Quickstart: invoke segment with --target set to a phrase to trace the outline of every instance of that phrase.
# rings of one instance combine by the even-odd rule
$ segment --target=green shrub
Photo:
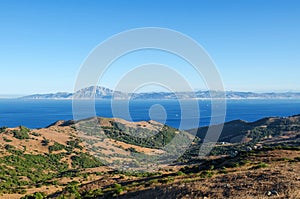
[[[117,183],[116,182],[113,186],[113,188],[114,194],[118,195],[123,192],[123,190],[122,185],[121,185]]]
[[[75,168],[79,167],[82,168],[91,168],[98,167],[103,165],[98,159],[94,157],[84,153],[80,153],[79,155],[75,155],[71,157],[72,162],[72,166]]]
[[[261,162],[260,162],[258,166],[260,168],[265,168],[269,166],[268,164]]]
[[[80,145],[80,140],[76,139],[74,140],[67,141],[67,143],[69,151],[71,151],[75,148],[77,148],[81,150],[84,148],[81,146]]]
[[[84,194],[82,198],[95,198],[100,197],[104,195],[103,191],[100,187],[99,189],[91,190]]]
[[[68,192],[67,196],[70,198],[74,198],[75,197],[76,199],[80,199],[81,197],[81,195],[78,190],[78,183],[77,181],[73,181],[71,182],[67,185],[66,190]]]
[[[5,127],[0,127],[0,133],[4,133],[6,131],[7,127],[3,126]]]
[[[127,149],[126,150],[126,151],[130,151],[132,153],[138,153],[138,152],[135,148],[131,147]]]
[[[266,168],[269,166],[269,165],[263,162],[261,162],[257,165],[252,167],[252,169]]]
[[[14,146],[7,144],[6,144],[4,148],[8,151],[14,150],[16,148]]]
[[[32,132],[32,135],[37,137],[40,136],[41,136],[41,134],[34,132]]]
[[[29,135],[28,132],[29,132],[26,127],[22,127],[21,125],[20,130],[13,130],[12,132],[14,137],[18,139],[29,139]]]
[[[211,178],[213,176],[213,172],[208,170],[203,171],[200,175],[200,177],[205,178]]]
[[[50,142],[49,140],[44,137],[42,141],[41,142],[43,146],[47,146]]]
[[[50,153],[54,151],[58,151],[62,150],[66,148],[65,146],[56,142],[55,141],[53,145],[48,147],[48,149]]]
[[[294,161],[300,162],[300,157],[296,157],[295,156]]]
[[[25,133],[31,132],[30,131],[30,129],[24,126],[19,126],[20,132]]]
[[[3,140],[6,142],[11,142],[13,141],[7,138],[8,137],[3,137]]]
[[[185,175],[185,173],[181,171],[178,171],[177,174],[179,176]]]
[[[35,192],[34,194],[27,195],[21,198],[22,199],[42,199],[46,198],[46,195],[43,193],[39,192]]]

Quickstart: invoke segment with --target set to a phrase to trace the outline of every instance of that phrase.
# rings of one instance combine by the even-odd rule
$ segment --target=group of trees
[[[126,131],[122,127],[124,126],[117,124],[119,125],[114,125],[114,128],[108,129],[104,129],[104,133],[109,137],[116,140],[135,145],[143,147],[152,148],[161,148],[168,144],[171,140],[172,141],[176,133],[176,129],[172,128],[173,127],[164,126],[160,131],[155,134],[151,135],[153,136],[145,137],[132,135]],[[141,129],[141,132],[145,130]]]
[[[20,125],[19,130],[13,130],[12,132],[14,137],[18,139],[29,139],[29,135],[30,129],[27,128],[23,126],[21,126]]]

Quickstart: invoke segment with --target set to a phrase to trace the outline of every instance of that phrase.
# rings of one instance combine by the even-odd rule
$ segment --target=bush
[[[4,148],[8,151],[14,150],[16,148],[14,146],[7,144],[6,144]]]
[[[126,151],[130,151],[132,153],[138,153],[138,152],[135,148],[131,147],[127,149],[126,150]]]
[[[3,140],[6,142],[11,142],[13,141],[7,138],[8,137],[3,137]]]
[[[53,145],[48,147],[49,152],[51,153],[53,151],[58,151],[62,150],[66,148],[65,146],[56,142],[55,141]]]
[[[98,167],[103,165],[98,159],[94,157],[84,153],[80,153],[79,155],[75,155],[71,157],[72,163],[72,165],[75,169],[75,167],[86,168],[91,168]]]
[[[200,177],[205,178],[211,178],[213,176],[213,172],[211,171],[205,170],[207,171],[203,171],[200,175]]]
[[[122,185],[116,183],[116,184],[113,185],[114,193],[118,195],[123,192],[123,190]]]
[[[260,163],[259,163],[258,167],[261,168],[265,168],[269,166],[268,164],[262,162]]]
[[[29,132],[26,127],[22,127],[21,125],[20,130],[13,130],[12,133],[13,131],[13,136],[18,139],[29,139],[29,135],[28,132]]]
[[[46,198],[46,195],[44,193],[36,192],[36,193],[28,195],[25,196],[20,199],[42,199]]]
[[[25,133],[31,132],[30,131],[30,129],[24,126],[19,126],[20,132]]]
[[[5,127],[0,127],[0,133],[4,133],[6,131],[7,127],[3,126]]]
[[[44,138],[41,142],[43,146],[47,146],[50,142],[49,140],[44,137]]]
[[[296,157],[295,156],[294,161],[299,162],[300,162],[300,157]]]
[[[179,176],[185,175],[185,173],[181,171],[178,171],[177,174]]]
[[[69,151],[71,151],[75,148],[77,148],[81,150],[84,148],[78,144],[80,144],[80,140],[76,139],[77,140],[73,140],[67,141],[67,146],[68,144]]]
[[[103,191],[100,187],[99,189],[91,190],[84,194],[83,197],[84,198],[95,198],[100,197],[104,195]]]
[[[251,168],[253,169],[266,168],[269,166],[269,165],[263,162],[260,162],[259,164]]]
[[[34,132],[32,132],[32,135],[37,137],[40,136],[41,136],[41,134]]]
[[[73,197],[71,196],[76,196],[74,197],[79,199],[80,197],[81,199],[81,196],[78,190],[78,183],[77,181],[73,181],[71,182],[67,185],[66,190],[69,194],[68,193],[69,198],[75,198]]]

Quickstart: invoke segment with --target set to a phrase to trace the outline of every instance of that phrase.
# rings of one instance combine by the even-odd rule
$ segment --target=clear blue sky
[[[153,26],[173,29],[183,33],[193,38],[203,46],[215,62],[222,77],[226,90],[267,91],[300,91],[300,1],[294,0],[218,0],[194,0],[163,0],[68,0],[64,1],[56,0],[0,0],[0,65],[1,69],[0,88],[0,94],[21,94],[44,93],[62,91],[72,91],[76,77],[82,63],[92,49],[101,42],[113,35],[128,29]],[[104,85],[113,86],[107,79]],[[152,60],[158,62],[161,60]]]

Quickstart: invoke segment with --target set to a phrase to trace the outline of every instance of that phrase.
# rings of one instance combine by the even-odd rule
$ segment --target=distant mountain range
[[[51,99],[55,100],[66,99],[74,99],[72,98],[81,99],[89,99],[95,95],[95,99],[129,99],[127,98],[136,99],[200,99],[221,98],[224,96],[223,92],[219,91],[206,91],[184,92],[178,92],[174,93],[170,92],[158,92],[136,93],[127,93],[119,91],[114,91],[110,89],[98,86],[92,86],[80,90],[74,93],[62,92],[46,94],[37,94],[21,97],[21,99]],[[226,91],[225,95],[226,99],[300,99],[300,92],[286,92],[280,93],[270,92],[266,93],[244,92],[230,91]]]

